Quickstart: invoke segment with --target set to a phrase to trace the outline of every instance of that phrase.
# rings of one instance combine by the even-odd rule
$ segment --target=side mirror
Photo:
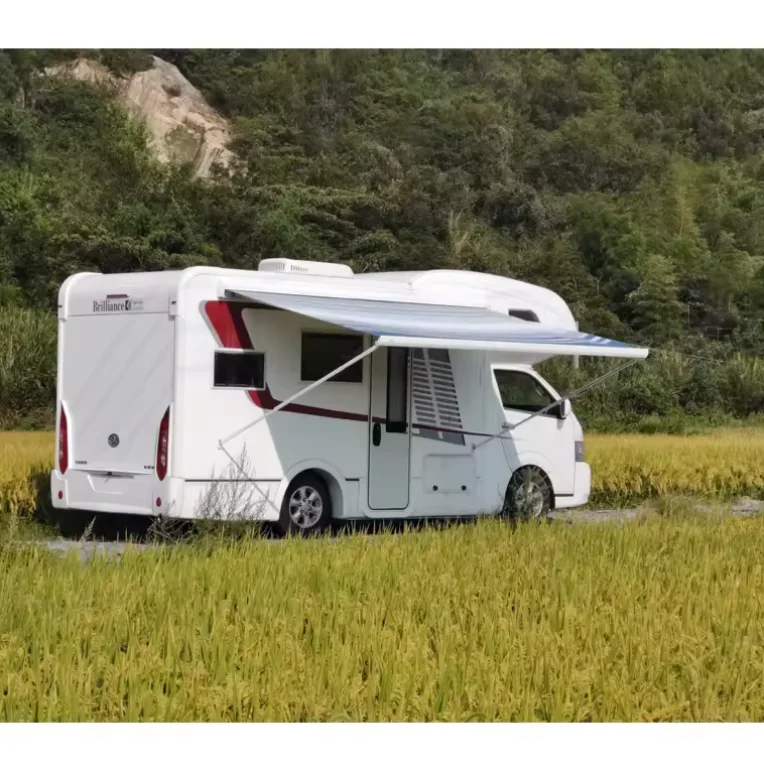
[[[571,411],[571,405],[569,399],[562,399],[559,403],[557,409],[557,413],[558,419],[563,420],[568,417]]]

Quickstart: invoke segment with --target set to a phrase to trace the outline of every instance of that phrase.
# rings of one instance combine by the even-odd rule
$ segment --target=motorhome
[[[186,518],[246,516],[274,524],[283,532],[317,533],[333,522],[357,519],[438,518],[507,512],[535,516],[588,502],[592,476],[584,455],[582,429],[570,405],[533,367],[553,356],[646,358],[648,350],[582,332],[562,297],[542,287],[494,275],[452,270],[355,274],[347,265],[267,258],[253,271],[198,267],[177,271],[118,274],[77,273],[64,281],[59,292],[56,461],[50,477],[53,505],[62,509]]]

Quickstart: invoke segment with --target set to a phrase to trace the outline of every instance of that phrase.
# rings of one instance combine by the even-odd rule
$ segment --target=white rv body
[[[189,518],[200,517],[215,485],[241,483],[257,494],[259,519],[278,521],[286,492],[293,480],[311,470],[329,489],[332,519],[441,517],[499,513],[511,475],[522,466],[538,467],[548,479],[555,509],[579,506],[589,501],[591,470],[582,457],[583,430],[573,413],[531,415],[532,408],[503,408],[499,379],[529,390],[538,402],[560,398],[532,365],[557,354],[587,354],[587,348],[526,341],[527,349],[498,340],[450,339],[449,329],[433,330],[440,318],[460,310],[510,321],[522,329],[531,321],[553,333],[576,332],[576,323],[564,300],[549,290],[502,277],[457,271],[354,275],[346,265],[266,260],[257,272],[200,267],[180,271],[106,275],[83,273],[71,277],[61,286],[58,311],[57,456],[50,483],[56,508]],[[349,331],[360,319],[343,319],[343,304],[380,306],[394,325],[397,307],[425,316],[421,338],[409,324],[402,333]],[[591,354],[643,358],[647,352],[613,342],[589,347]],[[354,367],[318,385],[315,381],[358,352],[365,353]],[[319,320],[329,309],[338,319]]]

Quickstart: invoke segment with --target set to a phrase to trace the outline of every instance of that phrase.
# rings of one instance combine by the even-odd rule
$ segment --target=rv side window
[[[538,316],[534,312],[530,310],[514,309],[509,309],[508,314],[512,317],[520,319],[526,321],[535,322],[539,322]]]
[[[388,348],[386,429],[390,433],[407,433],[408,367],[408,358],[409,352],[408,348]]]
[[[555,400],[551,395],[535,378],[528,374],[513,370],[495,369],[494,373],[500,393],[502,402],[504,408],[530,412],[536,412],[552,404]]]
[[[302,337],[301,360],[301,381],[308,382],[317,381],[363,352],[363,336],[332,333],[303,333]],[[362,383],[363,365],[361,360],[334,376],[328,381]]]
[[[216,351],[214,362],[214,387],[231,387],[253,389],[264,389],[264,354],[252,352],[228,352]]]

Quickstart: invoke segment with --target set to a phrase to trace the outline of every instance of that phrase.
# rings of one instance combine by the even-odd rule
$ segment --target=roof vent
[[[271,258],[260,261],[258,268],[258,272],[296,273],[300,274],[351,278],[355,275],[349,266],[343,264],[289,259],[285,258]]]

